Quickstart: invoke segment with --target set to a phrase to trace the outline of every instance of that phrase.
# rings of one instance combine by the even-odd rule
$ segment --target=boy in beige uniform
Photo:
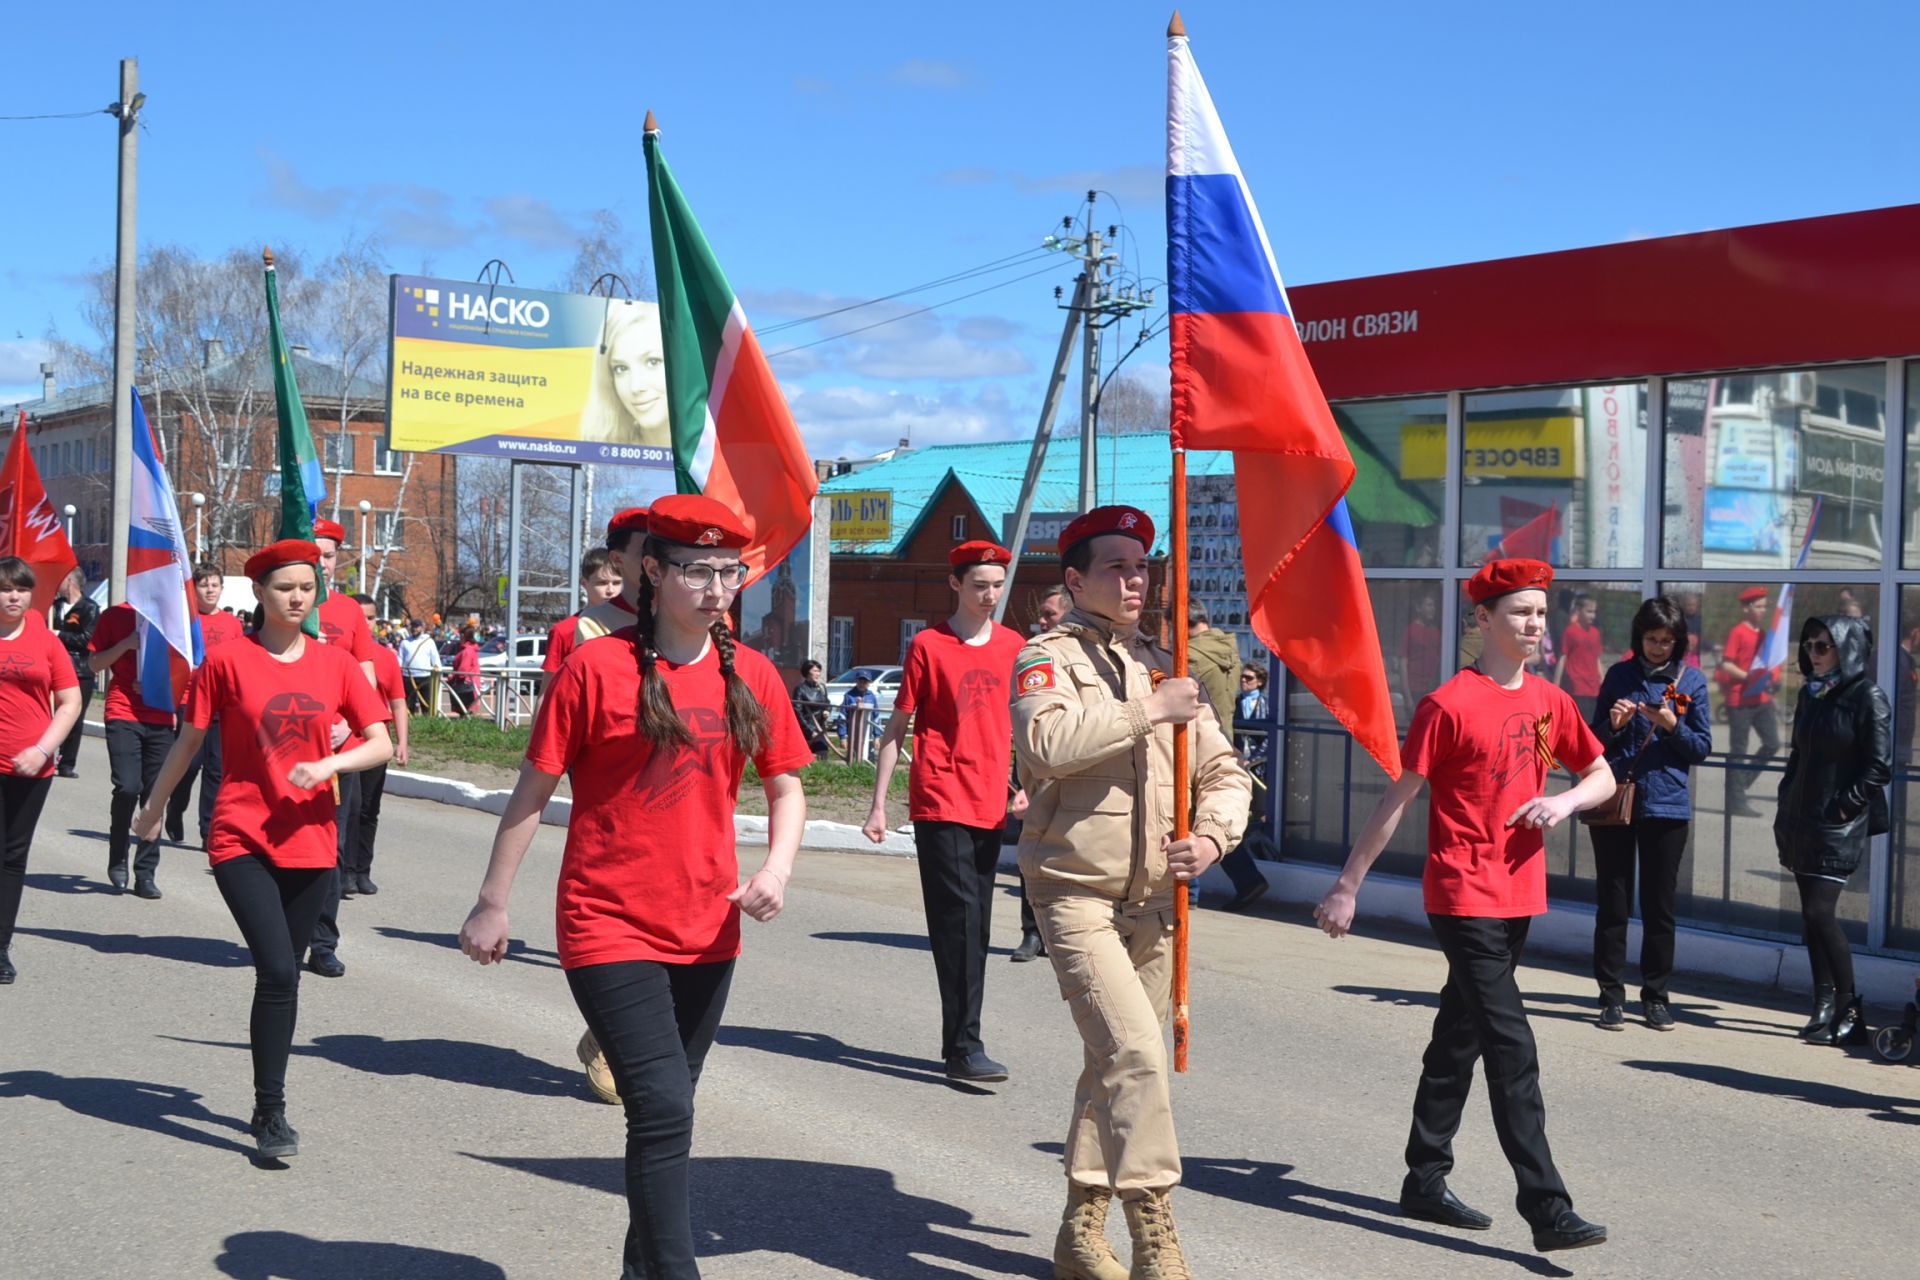
[[[1153,677],[1172,668],[1171,658],[1138,633],[1154,527],[1146,514],[1130,507],[1102,507],[1073,521],[1061,535],[1062,568],[1075,607],[1058,626],[1025,647],[1016,664],[1013,721],[1017,765],[1029,802],[1019,852],[1020,867],[1046,947],[1086,1048],[1065,1154],[1070,1195],[1055,1249],[1056,1280],[1180,1280],[1188,1276],[1167,1198],[1182,1173],[1171,1112],[1165,1030],[1169,1015],[1175,885],[1199,875],[1243,834],[1252,786],[1196,680]],[[1194,834],[1172,840],[1172,725],[1189,723]],[[1134,1246],[1131,1270],[1120,1265],[1103,1232],[1114,1194],[1122,1200]]]

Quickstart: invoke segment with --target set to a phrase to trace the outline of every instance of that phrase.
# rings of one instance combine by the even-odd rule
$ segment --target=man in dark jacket
[[[97,679],[85,660],[99,613],[99,607],[84,594],[82,574],[77,568],[61,583],[58,607],[58,634],[75,666],[82,700],[82,714],[75,722],[60,750],[57,763],[58,777],[77,778],[77,757],[84,730],[84,721],[97,689]]]
[[[1190,597],[1188,608],[1188,658],[1190,674],[1202,684],[1223,728],[1230,732],[1235,720],[1238,676],[1241,664],[1237,640],[1232,633],[1213,629],[1205,605]],[[1270,886],[1243,842],[1227,853],[1220,864],[1234,885],[1234,894],[1223,908],[1229,911],[1242,911],[1266,893]]]
[[[1815,990],[1815,1013],[1801,1034],[1812,1043],[1856,1044],[1866,1037],[1849,944],[1837,917],[1838,899],[1851,875],[1865,859],[1872,836],[1889,829],[1886,789],[1892,774],[1892,710],[1886,695],[1869,676],[1872,631],[1863,619],[1831,615],[1809,619],[1802,632],[1798,666],[1806,680],[1796,702],[1789,759],[1780,787],[1774,830],[1780,865],[1794,874],[1802,901],[1803,927]]]

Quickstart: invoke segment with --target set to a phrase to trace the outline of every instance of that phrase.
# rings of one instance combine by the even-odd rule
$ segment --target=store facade
[[[1474,656],[1462,585],[1489,554],[1533,555],[1557,566],[1554,635],[1578,596],[1590,597],[1607,655],[1626,651],[1632,614],[1646,596],[1667,593],[1683,606],[1714,698],[1715,755],[1695,773],[1696,814],[1678,902],[1685,924],[1786,939],[1799,936],[1797,893],[1775,860],[1770,823],[1800,678],[1791,657],[1770,710],[1781,748],[1767,757],[1765,725],[1728,723],[1724,684],[1712,678],[1748,588],[1768,590],[1767,616],[1785,606],[1795,640],[1805,617],[1853,611],[1871,620],[1876,638],[1876,677],[1897,706],[1893,824],[1841,904],[1857,946],[1920,957],[1920,768],[1913,756],[1920,635],[1920,205],[1299,287],[1290,298],[1307,349],[1362,470],[1400,492],[1373,507],[1394,517],[1356,523],[1401,730],[1418,699]],[[1384,786],[1384,775],[1297,685],[1281,700],[1275,802],[1285,856],[1304,862],[1339,863]],[[1593,901],[1590,839],[1571,824],[1549,840],[1550,891],[1562,902]],[[1403,823],[1379,869],[1417,877],[1426,839],[1424,805]]]

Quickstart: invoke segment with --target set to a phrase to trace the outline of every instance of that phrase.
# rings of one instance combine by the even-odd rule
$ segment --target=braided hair
[[[636,717],[640,733],[657,747],[694,744],[694,735],[676,711],[665,679],[658,671],[659,655],[654,643],[655,593],[651,579],[643,572],[640,577],[634,647],[641,680]],[[769,731],[766,712],[735,668],[736,652],[734,638],[724,618],[713,623],[709,632],[716,650],[725,687],[725,714],[729,734],[742,753],[750,757],[759,753],[767,742]],[[648,536],[643,544],[643,555],[668,565],[667,548],[683,545]]]

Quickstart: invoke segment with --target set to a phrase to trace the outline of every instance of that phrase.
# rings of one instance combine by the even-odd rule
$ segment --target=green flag
[[[278,424],[278,448],[281,483],[281,517],[278,538],[312,540],[314,512],[326,495],[324,473],[312,437],[281,322],[276,273],[271,250],[263,250],[263,254],[270,337],[270,349]],[[325,574],[321,574],[314,609],[307,615],[302,628],[309,636],[319,637],[318,604],[327,598]]]

